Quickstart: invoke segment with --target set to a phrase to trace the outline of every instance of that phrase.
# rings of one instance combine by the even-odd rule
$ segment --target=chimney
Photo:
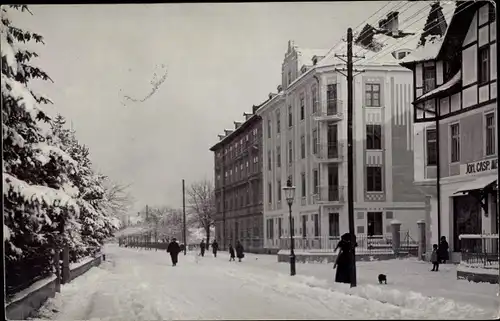
[[[273,98],[273,97],[277,95],[273,93],[269,93],[268,98],[269,96],[269,100]]]
[[[219,134],[218,137],[221,142],[225,137],[225,135],[223,134]]]
[[[278,93],[280,93],[282,90],[282,85],[278,85],[277,88]]]
[[[257,110],[259,107],[260,106],[257,106],[253,105],[252,108],[252,113],[255,114]]]
[[[226,136],[227,136],[234,132],[234,130],[230,130],[226,129],[224,131]]]
[[[239,121],[234,121],[235,129],[237,129],[241,126],[243,122]]]
[[[391,34],[393,36],[398,36],[399,34],[399,18],[398,20],[399,13],[397,12],[392,12],[390,13],[389,13],[387,18],[389,22],[387,29]]]

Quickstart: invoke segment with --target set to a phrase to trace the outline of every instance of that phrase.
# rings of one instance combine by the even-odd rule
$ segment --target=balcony
[[[332,203],[343,204],[345,199],[344,194],[345,187],[343,186],[322,186],[324,187],[319,187],[318,192],[318,194],[316,194],[316,203],[321,204],[328,204]]]
[[[322,110],[322,109],[319,110],[314,113],[314,119],[317,121],[339,121],[343,119],[343,114],[342,109],[343,111],[343,105],[341,100],[335,99],[337,100],[331,100],[327,102],[326,110]]]
[[[318,162],[325,163],[338,163],[343,161],[344,157],[342,152],[343,148],[343,143],[336,142],[334,143],[325,143],[317,145],[317,152],[315,155]]]

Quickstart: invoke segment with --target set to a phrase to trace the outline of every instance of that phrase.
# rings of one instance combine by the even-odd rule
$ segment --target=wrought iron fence
[[[499,234],[491,234],[487,235],[475,234],[463,234],[459,236],[461,252],[461,261],[466,265],[489,268],[499,268],[499,258],[500,254],[499,249]]]
[[[418,243],[410,237],[408,231],[401,231],[399,240],[400,238],[399,246],[395,247],[393,243],[392,235],[375,236],[359,235],[356,236],[356,240],[357,244],[356,251],[357,254],[393,254],[396,252],[401,255],[417,255],[418,251]],[[333,252],[337,246],[341,236],[326,236],[310,237],[294,236],[294,247],[296,251],[306,252],[329,253]],[[290,250],[290,237],[284,236],[279,239],[279,249],[284,250]]]

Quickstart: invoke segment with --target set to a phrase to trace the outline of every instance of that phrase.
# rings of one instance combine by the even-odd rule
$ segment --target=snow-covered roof
[[[419,46],[408,55],[401,60],[400,63],[410,63],[414,62],[430,60],[435,59],[439,52],[442,44],[444,40],[444,37],[440,37],[432,36],[433,37],[428,37],[426,42],[424,46]]]
[[[447,28],[445,34],[441,37],[432,36],[426,39],[426,42],[424,46],[417,46],[424,28],[427,19],[421,19],[412,24],[412,30],[404,30],[408,32],[413,32],[417,35],[411,45],[408,42],[408,48],[413,50],[411,53],[401,60],[401,63],[410,63],[435,59],[440,50],[449,28]],[[442,8],[442,12],[448,27],[456,9],[455,1],[441,1],[440,4]],[[428,16],[432,7],[430,6],[425,16]]]
[[[435,95],[450,88],[461,81],[461,70],[459,70],[452,78],[445,83],[421,96],[416,100],[416,102],[421,101],[425,99]]]

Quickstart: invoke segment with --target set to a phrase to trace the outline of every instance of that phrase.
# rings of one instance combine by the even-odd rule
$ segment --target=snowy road
[[[250,256],[247,262],[228,262],[226,254],[216,259],[210,256],[199,259],[192,254],[181,256],[178,267],[171,267],[167,253],[120,248],[116,245],[107,245],[105,262],[62,288],[61,294],[50,300],[41,310],[41,318],[63,320],[157,320],[180,319],[389,319],[446,319],[469,318],[480,319],[493,317],[493,311],[476,306],[461,304],[446,299],[406,300],[404,304],[387,299],[368,298],[345,287],[334,289],[317,279],[303,276],[291,277],[281,271],[265,268],[267,261],[260,267],[256,256]]]

